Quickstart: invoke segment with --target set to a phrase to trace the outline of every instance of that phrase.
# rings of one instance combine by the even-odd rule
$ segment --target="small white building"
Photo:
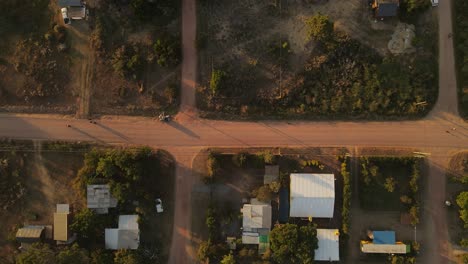
[[[339,229],[317,229],[318,248],[315,250],[315,254],[314,261],[339,261]]]
[[[110,191],[110,186],[106,184],[101,184],[97,185],[87,185],[87,208],[92,209],[99,214],[104,214],[108,213],[108,208],[115,208],[117,205],[117,199],[113,198]]]
[[[244,204],[242,209],[243,217],[243,223],[242,244],[259,244],[260,242],[261,236],[268,236],[271,228],[272,216],[272,208],[270,204],[263,203],[259,202],[255,199],[252,199],[252,204]]]
[[[118,228],[105,228],[105,248],[114,250],[123,249],[138,249],[139,245],[139,234],[138,215],[119,215],[119,221]]]
[[[294,173],[290,175],[291,184],[290,182],[290,217],[298,217],[327,218],[333,218],[335,195],[335,179],[334,174],[316,174]]]

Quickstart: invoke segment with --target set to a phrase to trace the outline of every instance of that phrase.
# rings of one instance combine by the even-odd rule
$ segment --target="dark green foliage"
[[[156,58],[158,65],[165,67],[170,67],[178,65],[180,61],[181,57],[180,42],[178,37],[166,34],[161,37],[154,42],[153,48]]]
[[[223,242],[218,244],[214,243],[210,240],[206,241],[202,241],[199,246],[197,253],[197,257],[199,261],[203,263],[208,260],[208,263],[218,263],[222,260],[223,256],[227,254],[229,251],[227,247],[226,243]]]
[[[238,153],[234,155],[232,159],[233,163],[238,167],[243,167],[245,164],[246,163],[248,154],[246,153]]]
[[[81,246],[86,247],[90,246],[92,243],[96,243],[103,240],[102,230],[107,227],[111,225],[110,218],[98,215],[92,210],[85,208],[75,214],[72,222],[69,229],[78,234],[78,242]]]
[[[341,212],[342,216],[342,233],[346,235],[348,235],[349,231],[350,213],[351,199],[351,175],[347,167],[347,160],[341,164],[341,174],[343,178],[343,207]]]
[[[210,205],[207,210],[206,215],[205,223],[208,229],[208,232],[210,240],[215,241],[219,236],[219,224],[218,220],[217,220],[219,216],[217,214],[216,209],[214,205]]]
[[[223,264],[236,264],[236,261],[233,255],[231,254],[229,254],[224,256],[220,263]]]
[[[49,16],[49,10],[48,8],[49,0],[2,0],[0,3],[0,10],[4,10],[0,14],[0,35],[4,36],[4,32],[8,31],[18,33],[27,33],[37,31],[40,27],[46,23]]]
[[[137,0],[131,0],[131,6],[133,10],[135,15],[140,21],[145,22],[159,22],[162,18],[162,20],[166,20],[173,17],[177,14],[179,5],[179,1],[159,1]]]
[[[81,248],[77,245],[79,244],[75,244],[70,247],[66,247],[62,249],[61,250],[57,255],[57,264],[88,264],[89,262],[89,255],[86,249]]]
[[[23,252],[17,256],[16,261],[17,264],[45,264],[56,263],[56,259],[54,251],[49,247],[49,245],[41,243],[35,243],[31,245],[31,246],[28,250]]]
[[[220,91],[222,91],[225,84],[224,79],[225,81],[226,74],[227,73],[221,70],[213,70],[211,75],[210,84],[210,89],[213,95],[215,95]]]
[[[85,166],[79,171],[78,184],[83,190],[87,184],[100,183],[109,183],[112,194],[120,203],[128,202],[133,200],[148,201],[154,200],[156,194],[151,194],[152,181],[158,174],[157,170],[160,163],[155,152],[148,148],[136,148],[138,149],[116,150],[118,149],[108,150],[100,150],[94,149],[85,155]]]
[[[275,262],[280,263],[313,263],[314,259],[314,250],[318,248],[318,244],[316,226],[312,224],[305,226],[298,227],[296,224],[284,224],[282,225],[278,225],[274,227],[270,234],[270,248],[272,252],[272,257]]]
[[[90,263],[93,264],[112,264],[114,263],[113,259],[113,255],[111,251],[107,251],[102,249],[97,249],[91,253],[91,258]]]
[[[122,77],[131,77],[135,79],[140,78],[142,73],[145,62],[143,59],[138,46],[123,45],[114,52],[112,59],[112,64],[114,71]]]
[[[456,60],[457,72],[459,91],[458,97],[459,99],[459,107],[460,115],[466,119],[468,118],[468,48],[468,2],[464,0],[455,0],[454,2],[455,8],[453,9],[454,13],[454,27],[455,31],[454,38],[454,46],[456,54],[455,58]]]
[[[256,197],[259,201],[266,202],[270,202],[273,196],[273,194],[269,186],[270,185],[264,185],[260,187],[256,190]]]
[[[460,213],[460,217],[464,224],[464,228],[467,229],[468,229],[468,191],[463,191],[465,192],[462,192],[458,195],[456,200],[457,204],[460,208],[459,213]]]
[[[416,262],[416,258],[411,256],[410,256],[391,255],[388,258],[390,264],[415,264]]]

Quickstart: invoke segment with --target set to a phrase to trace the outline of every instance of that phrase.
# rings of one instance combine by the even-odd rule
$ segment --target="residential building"
[[[370,231],[369,234],[370,241],[364,241],[366,240],[361,241],[361,251],[365,253],[375,253],[396,254],[405,254],[410,252],[410,245],[407,245],[401,242],[397,242],[395,236],[395,231]]]
[[[98,185],[87,185],[87,208],[93,209],[96,213],[100,214],[104,214],[108,213],[108,208],[115,208],[117,205],[117,199],[113,198],[110,191],[110,186],[106,184],[102,184]]]
[[[317,229],[318,248],[315,251],[314,261],[339,261],[339,229]]]
[[[138,249],[140,240],[139,237],[139,232],[138,215],[120,215],[119,218],[118,228],[105,228],[105,248],[114,250],[123,249]]]
[[[290,217],[313,218],[333,218],[335,195],[335,179],[334,174],[316,174],[294,173],[290,175]]]
[[[255,244],[259,245],[259,254],[264,253],[269,247],[269,235],[271,227],[272,217],[272,208],[270,204],[260,202],[256,199],[252,199],[250,204],[245,204],[241,210],[243,214],[243,221],[242,244]]]

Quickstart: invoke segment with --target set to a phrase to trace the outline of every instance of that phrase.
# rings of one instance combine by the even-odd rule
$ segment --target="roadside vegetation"
[[[449,164],[449,170],[448,175],[449,179],[447,185],[447,195],[448,199],[452,204],[448,211],[447,217],[448,221],[450,236],[453,243],[457,244],[463,248],[468,249],[468,170],[468,152],[460,152],[453,156]],[[468,259],[468,253],[460,258]]]
[[[117,1],[104,0],[94,11],[95,15],[91,22],[93,29],[90,35],[90,42],[98,63],[96,67],[96,88],[98,97],[95,108],[99,112],[123,112],[131,114],[153,114],[158,111],[176,111],[178,103],[179,78],[180,74],[178,67],[181,61],[180,34],[180,3],[176,1],[157,1],[131,0],[129,4]],[[109,83],[111,83],[112,90],[109,95]]]
[[[413,43],[416,53],[396,55],[383,54],[337,28],[333,20],[326,15],[318,13],[305,18],[300,28],[306,28],[300,37],[306,40],[303,47],[297,48],[297,39],[288,39],[288,32],[272,33],[268,31],[254,31],[259,28],[255,14],[244,14],[245,19],[240,23],[236,12],[232,12],[235,16],[223,19],[222,25],[211,25],[210,20],[202,22],[199,37],[201,43],[202,64],[207,63],[211,67],[202,67],[202,76],[198,90],[198,103],[203,115],[210,118],[232,118],[236,119],[265,118],[358,119],[396,119],[421,117],[427,113],[435,102],[437,94],[437,63],[433,55],[437,53],[437,47],[433,42],[434,28],[417,31]],[[265,9],[267,13],[262,15],[262,25],[276,25],[278,20],[290,23],[288,19],[288,6],[281,17],[277,12],[279,7],[272,4],[259,9]],[[405,1],[408,11],[411,16],[424,10],[428,5],[421,6],[414,1]],[[201,3],[201,10],[211,10],[222,7],[223,3],[215,4],[210,1]],[[276,31],[282,30],[278,24]],[[202,59],[205,53],[209,58]],[[243,14],[247,11],[238,11]]]
[[[408,212],[411,218],[411,224],[415,226],[420,223],[419,217],[421,205],[421,196],[420,191],[421,187],[421,170],[423,167],[423,160],[419,158],[407,157],[369,157],[360,159],[360,200],[362,208],[368,210],[399,211],[399,210]]]
[[[454,25],[454,44],[456,55],[456,61],[459,92],[458,94],[459,102],[459,111],[461,116],[466,119],[468,118],[468,2],[461,0],[455,0],[453,9]]]

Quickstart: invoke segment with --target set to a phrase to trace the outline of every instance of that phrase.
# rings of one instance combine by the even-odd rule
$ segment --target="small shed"
[[[45,226],[26,226],[22,228],[19,228],[16,234],[16,240],[21,243],[33,243],[42,241],[44,238],[45,230]]]
[[[264,184],[269,184],[275,181],[278,181],[279,177],[279,165],[265,165]]]
[[[400,0],[374,0],[372,7],[374,9],[375,17],[383,19],[384,18],[396,17],[398,15],[399,1]]]
[[[315,251],[315,255],[314,259],[317,261],[339,261],[339,229],[317,229],[318,248]]]

